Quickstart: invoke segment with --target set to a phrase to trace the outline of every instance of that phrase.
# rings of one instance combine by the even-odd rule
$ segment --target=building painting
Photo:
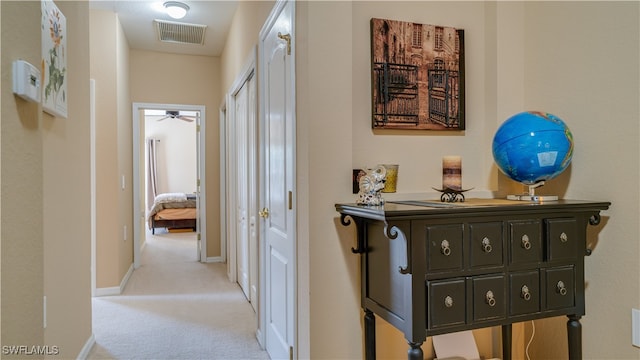
[[[371,22],[372,60],[372,117],[374,128],[402,129],[449,129],[464,130],[464,52],[463,31],[456,28],[373,18]]]

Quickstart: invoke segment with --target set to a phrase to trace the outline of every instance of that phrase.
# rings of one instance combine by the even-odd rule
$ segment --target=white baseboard
[[[123,278],[119,287],[96,288],[95,295],[96,297],[105,296],[110,296],[119,295],[123,292],[126,285],[129,280],[134,269],[132,263],[127,272]]]
[[[120,293],[120,288],[118,287],[109,287],[107,288],[96,288],[95,295],[95,297],[110,296],[119,295]]]
[[[92,348],[95,344],[96,343],[94,334],[92,333],[91,335],[81,350],[77,357],[77,360],[86,360]]]
[[[219,263],[224,262],[221,256],[216,256],[218,257],[207,257],[206,262],[207,263]]]
[[[264,338],[264,333],[260,330],[262,329],[257,329],[256,332],[256,339],[261,349],[265,349]]]

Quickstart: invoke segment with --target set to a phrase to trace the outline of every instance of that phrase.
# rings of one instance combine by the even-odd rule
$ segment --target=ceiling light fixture
[[[189,6],[183,3],[175,1],[169,1],[164,3],[164,5],[163,5],[165,9],[167,14],[171,17],[175,19],[180,19],[184,17],[189,9]]]

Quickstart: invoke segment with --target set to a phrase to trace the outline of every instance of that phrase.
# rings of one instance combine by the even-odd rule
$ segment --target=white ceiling
[[[180,20],[173,19],[162,11],[165,0],[156,1],[140,0],[114,1],[90,0],[90,9],[113,11],[117,13],[124,32],[131,48],[163,52],[198,55],[219,56],[222,52],[232,19],[237,7],[237,0],[226,1],[210,0],[191,0],[179,1],[187,4],[190,8],[186,16]],[[207,25],[204,41],[204,45],[182,44],[168,43],[159,41],[153,21],[155,19],[194,24]]]

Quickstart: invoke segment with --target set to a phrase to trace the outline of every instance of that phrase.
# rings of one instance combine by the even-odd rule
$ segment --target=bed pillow
[[[182,201],[186,201],[187,197],[185,193],[164,193],[156,196],[155,201],[157,203],[171,202]]]

